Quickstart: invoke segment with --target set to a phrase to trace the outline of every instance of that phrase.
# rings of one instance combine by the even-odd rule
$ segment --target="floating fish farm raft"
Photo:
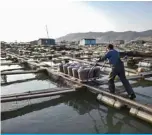
[[[117,109],[121,109],[128,108],[129,113],[133,116],[152,124],[152,104],[147,102],[144,103],[137,100],[130,100],[127,96],[126,92],[123,87],[119,88],[116,87],[116,94],[110,94],[108,88],[102,87],[107,85],[108,81],[106,78],[111,70],[110,66],[107,62],[103,63],[99,63],[98,66],[93,66],[98,58],[104,55],[105,48],[101,46],[84,47],[60,46],[42,46],[34,45],[32,46],[17,46],[13,47],[9,46],[3,46],[1,52],[1,60],[7,60],[0,65],[19,65],[22,67],[18,68],[7,69],[1,70],[1,86],[7,85],[13,83],[17,83],[34,79],[34,78],[11,82],[7,82],[7,76],[11,75],[22,74],[28,74],[30,73],[39,74],[41,79],[41,74],[45,74],[53,82],[61,86],[62,87],[57,88],[45,89],[41,89],[36,91],[32,91],[20,93],[3,95],[1,96],[2,112],[2,117],[7,112],[15,110],[11,105],[12,102],[23,102],[21,107],[28,105],[24,101],[29,101],[34,99],[48,97],[52,97],[58,95],[65,95],[70,93],[74,93],[82,91],[90,91],[91,93],[96,95],[96,100]],[[119,48],[121,57],[125,64],[125,69],[127,78],[129,81],[134,80],[143,80],[152,77],[152,50],[150,47],[149,52],[142,52],[139,50],[133,49],[136,51],[124,51]],[[115,78],[115,82],[120,82],[119,78]],[[127,60],[122,58],[127,55],[128,56]]]

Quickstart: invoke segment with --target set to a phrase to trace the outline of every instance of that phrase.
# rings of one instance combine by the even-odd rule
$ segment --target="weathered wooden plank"
[[[1,75],[10,75],[19,74],[23,74],[36,73],[41,72],[36,70],[35,70],[32,70],[28,71],[20,71],[10,72],[4,71],[6,72],[1,72]]]
[[[7,63],[1,63],[1,65],[19,65],[21,63],[14,63],[11,62]]]
[[[30,78],[22,80],[18,80],[14,81],[1,83],[1,86],[5,86],[17,83],[21,83],[29,81],[36,80],[38,78],[33,77],[35,78]]]
[[[18,68],[8,69],[2,70],[1,72],[9,71],[20,70],[24,70],[24,68],[20,67],[22,68]]]
[[[67,90],[57,91],[53,91],[52,93],[52,91],[45,93],[44,92],[36,94],[30,95],[20,96],[16,97],[2,98],[1,99],[1,103],[7,102],[18,101],[29,99],[31,99],[45,97],[53,96],[58,95],[65,94],[77,91],[74,89],[69,89]]]
[[[125,52],[120,52],[121,57],[122,56],[127,56],[125,55],[129,56],[140,57],[152,57],[152,53],[148,53],[135,51],[123,51]]]
[[[148,71],[150,72],[144,72],[139,74],[135,76],[132,76],[126,78],[129,80],[135,80],[144,78],[148,77],[152,77],[152,71]]]
[[[28,91],[28,92],[13,94],[3,95],[2,94],[1,99],[5,98],[16,97],[30,95],[39,94],[53,92],[67,90],[71,90],[71,88],[66,88],[62,87],[60,88],[56,87],[58,88],[53,88],[40,90]]]

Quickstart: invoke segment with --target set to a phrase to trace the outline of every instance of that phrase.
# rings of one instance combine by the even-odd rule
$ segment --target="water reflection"
[[[49,77],[42,73],[37,73],[39,74],[34,74],[18,75],[10,75],[4,76],[6,77],[1,79],[4,79],[1,81],[2,89],[2,93],[0,94],[4,95],[5,93],[5,95],[9,94],[20,93],[30,91],[43,89],[50,88],[59,87],[63,87],[67,86],[66,84],[61,82],[59,83],[55,82],[50,80]],[[5,82],[4,80],[5,79]]]
[[[1,115],[1,119],[2,121],[7,119],[14,118],[18,116],[21,116],[31,112],[40,110],[46,108],[50,107],[51,106],[55,106],[61,103],[64,103],[70,106],[71,106],[75,107],[77,106],[73,106],[72,102],[71,101],[73,100],[74,102],[76,101],[74,100],[73,99],[75,95],[76,96],[78,96],[79,95],[80,97],[80,93],[82,94],[82,92],[77,92],[76,92],[72,94],[68,94],[65,96],[63,96],[50,100],[39,103],[32,104],[30,105],[29,103],[29,105],[22,108],[20,108],[16,110],[6,112],[2,112]],[[9,103],[2,103],[2,107],[4,105],[5,107],[5,104],[11,104],[11,102]],[[75,109],[77,110],[80,108]],[[37,100],[39,100],[38,98]]]
[[[110,109],[108,109],[106,119],[108,127],[108,129],[106,133],[122,133],[120,132],[123,125],[123,122],[119,121],[115,124],[114,123],[113,119],[114,113],[111,113]],[[122,118],[122,120],[123,120],[123,119]]]
[[[27,114],[32,112],[41,110],[42,109],[47,108],[51,106],[55,106],[64,101],[68,100],[70,99],[66,98],[66,96],[63,96],[61,97],[47,101],[41,102],[42,103],[29,104],[28,106],[24,106],[23,108],[16,109],[16,110],[4,112],[1,113],[1,119],[2,121],[5,120],[13,118]],[[2,103],[2,106],[6,104],[4,103]]]
[[[130,130],[131,129],[135,131],[140,133],[144,131],[148,132],[152,131],[150,125],[144,122],[132,117],[128,116],[128,115],[124,109],[123,111],[112,109],[114,108],[109,108],[100,103],[96,101],[96,96],[89,92],[85,92],[79,91],[81,92],[76,92],[72,94],[67,94],[69,95],[59,97],[48,101],[46,101],[39,103],[26,106],[17,110],[12,111],[8,112],[2,112],[1,117],[2,121],[20,116],[36,111],[51,107],[56,106],[59,104],[63,103],[71,108],[75,109],[74,110],[67,113],[73,113],[73,111],[76,111],[79,115],[76,117],[81,117],[82,121],[84,120],[83,118],[87,116],[87,121],[83,121],[91,125],[92,125],[93,131],[95,133],[122,133],[123,131],[123,127],[128,126]],[[74,128],[76,129],[79,128],[80,124]],[[130,131],[125,130],[127,134]],[[81,133],[82,132],[78,129],[79,133]],[[138,123],[137,125],[132,123]],[[77,124],[77,121],[73,121],[76,122]],[[65,124],[69,125],[66,123],[65,123]],[[146,130],[143,129],[146,128]]]

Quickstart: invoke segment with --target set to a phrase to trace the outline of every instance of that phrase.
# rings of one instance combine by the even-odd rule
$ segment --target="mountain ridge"
[[[82,32],[74,33],[70,33],[64,36],[57,38],[56,41],[59,42],[64,40],[67,41],[78,41],[84,38],[95,38],[97,41],[97,43],[107,42],[117,40],[125,40],[123,41],[128,42],[132,40],[136,40],[136,39],[140,40],[140,38],[143,39],[147,37],[151,37],[148,39],[152,39],[152,29],[148,30],[139,32],[135,31],[131,31],[117,32],[113,31],[101,32]]]

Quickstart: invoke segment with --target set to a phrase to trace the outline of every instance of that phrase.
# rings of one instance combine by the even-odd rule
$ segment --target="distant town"
[[[94,38],[82,38],[81,40],[77,41],[68,41],[64,40],[59,42],[57,41],[54,40],[56,39],[48,38],[40,38],[37,40],[35,40],[27,42],[9,42],[1,41],[1,45],[47,45],[45,46],[50,45],[81,45],[79,46],[83,45],[81,46],[85,45],[83,46],[88,45],[106,45],[110,43],[116,45],[142,45],[148,47],[152,46],[152,41],[142,40],[132,40],[128,42],[125,42],[125,40],[115,40],[111,41],[104,43],[106,42],[100,43],[95,41],[97,40]]]

